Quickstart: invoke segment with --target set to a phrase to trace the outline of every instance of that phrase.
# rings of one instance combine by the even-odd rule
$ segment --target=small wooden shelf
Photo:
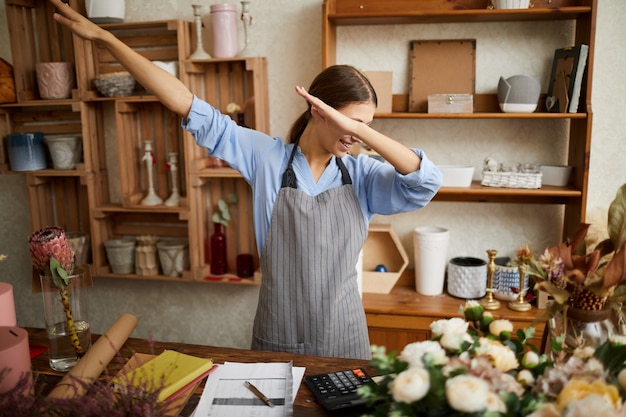
[[[542,7],[536,7],[525,9],[511,9],[491,10],[486,8],[457,10],[427,9],[427,4],[424,9],[418,10],[415,2],[398,0],[389,2],[343,1],[337,5],[337,10],[328,14],[328,19],[332,22],[343,25],[359,25],[429,23],[481,22],[535,21],[540,20],[564,20],[575,19],[582,15],[591,13],[591,6],[559,7],[552,8]]]
[[[482,186],[479,181],[474,181],[469,188],[455,188],[447,187],[441,188],[435,197],[433,201],[451,201],[517,203],[556,204],[563,204],[570,200],[580,199],[582,192],[572,187],[566,187],[544,186],[538,189],[508,188]]]
[[[546,113],[542,112],[534,113],[514,113],[492,112],[458,113],[420,113],[398,112],[390,113],[377,113],[374,118],[383,119],[528,119],[581,119],[585,119],[588,117],[586,113]]]

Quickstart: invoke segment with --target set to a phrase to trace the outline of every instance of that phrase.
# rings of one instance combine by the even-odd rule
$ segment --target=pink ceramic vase
[[[67,62],[44,62],[36,64],[36,72],[39,91],[39,94],[42,99],[64,99],[70,97],[74,83],[74,69],[72,64]]]

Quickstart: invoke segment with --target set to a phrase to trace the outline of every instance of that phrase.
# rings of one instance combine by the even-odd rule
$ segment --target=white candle
[[[9,326],[7,327],[0,327],[0,371],[8,369],[0,381],[0,394],[8,392],[13,389],[26,374],[29,379],[28,384],[25,388],[25,392],[31,391],[32,383],[31,365],[28,335],[27,330],[17,327]]]
[[[0,282],[0,326],[17,326],[13,290],[13,288],[11,284],[3,282]]]

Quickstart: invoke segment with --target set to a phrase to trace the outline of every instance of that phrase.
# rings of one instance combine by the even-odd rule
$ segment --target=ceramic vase
[[[140,276],[153,276],[158,275],[159,267],[156,244],[159,238],[156,236],[146,236],[137,236],[137,245],[135,249],[135,273]]]
[[[39,94],[42,99],[65,99],[70,97],[75,83],[74,68],[72,64],[67,62],[43,62],[36,65],[36,76],[39,90]]]
[[[55,371],[66,372],[74,366],[90,347],[91,343],[91,334],[90,330],[88,289],[91,284],[91,279],[88,265],[78,265],[69,277],[69,283],[65,289],[61,290],[54,285],[52,277],[47,275],[40,275],[41,288],[43,297],[45,323],[49,344],[48,354],[50,367]]]

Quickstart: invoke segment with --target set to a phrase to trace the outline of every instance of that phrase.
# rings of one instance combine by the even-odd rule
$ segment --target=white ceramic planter
[[[72,170],[76,168],[76,163],[80,161],[82,148],[80,136],[49,135],[44,137],[44,140],[48,148],[54,169],[61,170]]]

